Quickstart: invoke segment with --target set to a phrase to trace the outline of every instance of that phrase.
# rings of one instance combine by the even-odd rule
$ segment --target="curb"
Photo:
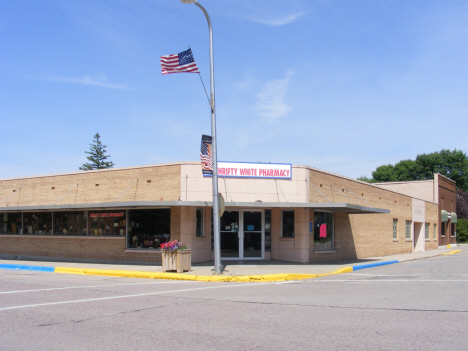
[[[360,265],[352,266],[353,270],[354,271],[362,269],[370,268],[380,266],[387,265],[391,264],[400,263],[400,260],[394,260],[392,261],[386,261],[369,264],[364,264]]]
[[[316,274],[303,274],[287,273],[275,274],[255,275],[233,276],[220,276],[183,275],[176,273],[152,272],[113,270],[107,270],[80,268],[60,267],[38,266],[7,264],[0,264],[0,269],[35,271],[43,272],[69,274],[106,276],[133,278],[160,279],[168,280],[191,281],[218,282],[275,282],[307,279],[345,273],[352,272],[354,267],[345,267],[330,273]]]
[[[443,253],[440,255],[447,256],[445,255],[450,255],[461,252],[463,250],[456,250],[452,251],[448,253]]]
[[[9,264],[0,264],[0,269],[22,270],[31,271],[50,272],[54,272],[54,267],[42,266],[19,265]]]
[[[89,275],[118,277],[156,279],[187,281],[220,282],[276,282],[298,280],[308,279],[352,272],[363,269],[393,264],[408,261],[427,258],[425,257],[402,260],[383,261],[369,264],[364,264],[344,267],[338,270],[329,273],[317,274],[297,274],[291,273],[271,274],[257,275],[227,276],[215,275],[211,276],[193,275],[186,275],[178,273],[154,272],[91,269],[83,268],[59,267],[21,265],[11,264],[0,264],[0,269],[20,270],[44,272],[68,274]],[[444,253],[430,257],[450,255],[461,252],[463,250],[455,250],[448,253]]]
[[[275,274],[255,275],[233,276],[215,276],[183,275],[176,273],[127,271],[111,270],[85,269],[78,268],[56,267],[54,271],[56,273],[72,274],[95,275],[119,277],[137,278],[158,279],[192,281],[215,282],[275,282],[307,279],[325,276],[350,272],[353,270],[352,267],[346,267],[330,273],[318,274],[299,274],[289,273]]]

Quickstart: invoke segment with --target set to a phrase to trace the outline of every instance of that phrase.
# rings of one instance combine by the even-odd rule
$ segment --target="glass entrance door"
[[[221,219],[221,257],[224,259],[262,259],[264,255],[264,242],[263,219],[263,211],[251,211],[245,210],[243,211],[225,211]]]
[[[243,214],[243,258],[262,258],[262,212],[258,211],[254,212],[250,212],[244,211]]]
[[[225,211],[221,218],[220,225],[220,234],[221,238],[220,242],[221,250],[221,258],[239,258],[239,247],[239,211]]]

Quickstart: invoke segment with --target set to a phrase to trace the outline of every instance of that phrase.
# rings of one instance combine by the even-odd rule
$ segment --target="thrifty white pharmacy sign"
[[[257,163],[228,162],[222,161],[217,162],[218,170],[218,176],[221,177],[253,178],[261,178],[284,179],[291,179],[292,165],[290,164]]]

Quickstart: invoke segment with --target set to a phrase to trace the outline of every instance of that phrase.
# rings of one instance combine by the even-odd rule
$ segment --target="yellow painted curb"
[[[450,255],[461,252],[461,250],[456,250],[452,251],[448,253],[444,253],[441,255]]]
[[[341,269],[340,269],[331,273],[329,273],[318,275],[319,276],[326,276],[330,275],[346,273],[353,272],[353,267],[346,267]]]
[[[353,268],[351,267],[346,267],[330,273],[318,274],[295,274],[291,273],[258,275],[232,276],[215,275],[211,276],[199,276],[195,275],[174,273],[152,272],[131,271],[113,270],[86,269],[80,268],[57,267],[53,271],[57,273],[70,274],[97,275],[102,276],[124,277],[133,278],[162,279],[173,280],[195,281],[214,282],[263,282],[286,281],[307,279],[337,274],[352,272]]]

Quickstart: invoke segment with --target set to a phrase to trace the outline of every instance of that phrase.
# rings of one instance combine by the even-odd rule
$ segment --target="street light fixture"
[[[216,122],[215,105],[214,73],[213,53],[212,34],[212,29],[210,17],[204,7],[195,0],[179,0],[185,4],[190,4],[192,3],[199,7],[204,13],[207,20],[209,31],[210,70],[210,83],[211,97],[210,101],[211,113],[212,143],[212,153],[213,175],[212,181],[213,197],[213,214],[214,248],[214,268],[215,274],[221,274],[220,236],[220,222],[219,211],[218,188],[217,154]]]

